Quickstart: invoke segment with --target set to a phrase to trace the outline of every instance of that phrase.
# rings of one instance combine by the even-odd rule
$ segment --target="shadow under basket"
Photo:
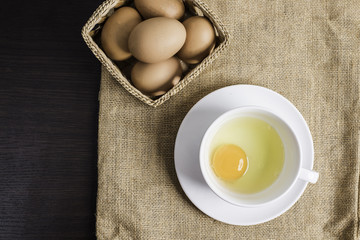
[[[132,85],[130,79],[130,73],[132,67],[136,61],[133,57],[127,60],[119,62],[115,62],[108,58],[101,48],[100,36],[103,25],[107,18],[112,15],[115,10],[123,6],[134,6],[133,0],[107,0],[100,5],[92,15],[85,25],[82,30],[82,36],[88,46],[94,54],[114,78],[131,94],[143,102],[151,106],[156,107],[160,105],[184,88],[187,84],[195,78],[225,50],[229,42],[229,34],[225,27],[220,20],[206,4],[198,0],[188,0],[184,1],[186,11],[185,15],[190,16],[204,16],[210,20],[214,27],[216,35],[216,44],[214,50],[203,60],[199,64],[193,65],[188,65],[187,70],[183,72],[180,82],[162,96],[154,98],[149,97],[141,92]]]

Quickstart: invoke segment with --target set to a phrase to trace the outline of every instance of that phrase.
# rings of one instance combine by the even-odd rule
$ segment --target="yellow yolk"
[[[235,145],[231,144],[227,144],[221,146],[217,148],[212,159],[212,166],[214,171],[217,176],[224,180],[234,180],[243,176],[247,169],[248,162],[247,157],[244,151],[239,147]]]

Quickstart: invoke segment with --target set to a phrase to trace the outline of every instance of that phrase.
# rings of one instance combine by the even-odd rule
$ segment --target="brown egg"
[[[143,62],[150,63],[154,63],[163,61],[175,55],[180,49],[183,45],[185,41],[186,37],[186,31],[183,25],[177,20],[169,18],[161,17],[156,17],[144,21],[138,24],[133,30],[130,35],[128,44],[130,52],[132,53],[134,57]]]
[[[150,0],[152,1],[146,0],[135,0],[135,6],[143,17],[146,19],[156,17],[166,17],[170,18],[179,19],[184,15],[185,9],[184,5],[182,1],[183,0]]]
[[[180,59],[189,64],[196,64],[202,61],[206,57],[208,56],[210,52],[214,49],[215,45],[215,32],[213,26],[210,21],[203,17],[198,16],[194,16],[187,19],[183,23],[186,29],[186,40],[183,46],[177,54]]]
[[[141,21],[141,17],[139,13],[133,8],[129,7],[122,7],[114,12],[108,19],[105,23],[101,35],[101,41],[103,49],[107,56],[113,60],[118,61],[124,60],[130,58],[131,54],[128,48],[128,40],[130,33],[136,25],[138,25]]]
[[[180,62],[175,56],[164,61],[156,63],[148,64],[150,63],[137,62],[134,66],[131,73],[131,79],[135,87],[145,94],[149,96],[159,96],[166,93],[169,90],[180,81],[182,72]]]

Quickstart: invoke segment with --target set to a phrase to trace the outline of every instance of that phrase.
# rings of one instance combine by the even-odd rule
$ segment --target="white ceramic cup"
[[[301,180],[312,183],[316,183],[319,177],[318,173],[309,169],[302,168],[302,158],[298,139],[289,125],[283,120],[269,110],[258,106],[244,106],[227,111],[216,119],[210,126],[203,137],[200,148],[200,165],[202,174],[209,187],[221,198],[233,204],[245,207],[256,207],[264,205],[279,198],[292,188],[296,181]],[[279,176],[274,183],[264,190],[253,194],[243,194],[235,192],[225,187],[220,183],[211,166],[210,145],[214,136],[223,125],[229,121],[240,117],[253,117],[265,121],[275,129],[283,142],[285,155],[283,168]]]

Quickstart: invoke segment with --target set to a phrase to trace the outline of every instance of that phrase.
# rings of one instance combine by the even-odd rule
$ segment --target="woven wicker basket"
[[[181,90],[191,81],[219,55],[225,49],[228,44],[229,38],[229,33],[216,15],[202,2],[198,0],[188,0],[184,1],[185,5],[192,15],[196,15],[205,16],[213,23],[217,37],[217,43],[213,52],[200,63],[185,72],[181,81],[166,93],[159,98],[153,99],[145,95],[133,86],[129,80],[130,78],[128,73],[130,69],[128,68],[134,63],[134,59],[121,62],[114,62],[109,58],[106,55],[100,47],[99,37],[104,21],[118,8],[125,5],[132,5],[134,1],[124,0],[107,0],[100,5],[92,15],[85,25],[82,30],[82,35],[86,43],[93,53],[106,68],[113,77],[130,93],[143,102],[151,106],[156,107],[160,105]]]

